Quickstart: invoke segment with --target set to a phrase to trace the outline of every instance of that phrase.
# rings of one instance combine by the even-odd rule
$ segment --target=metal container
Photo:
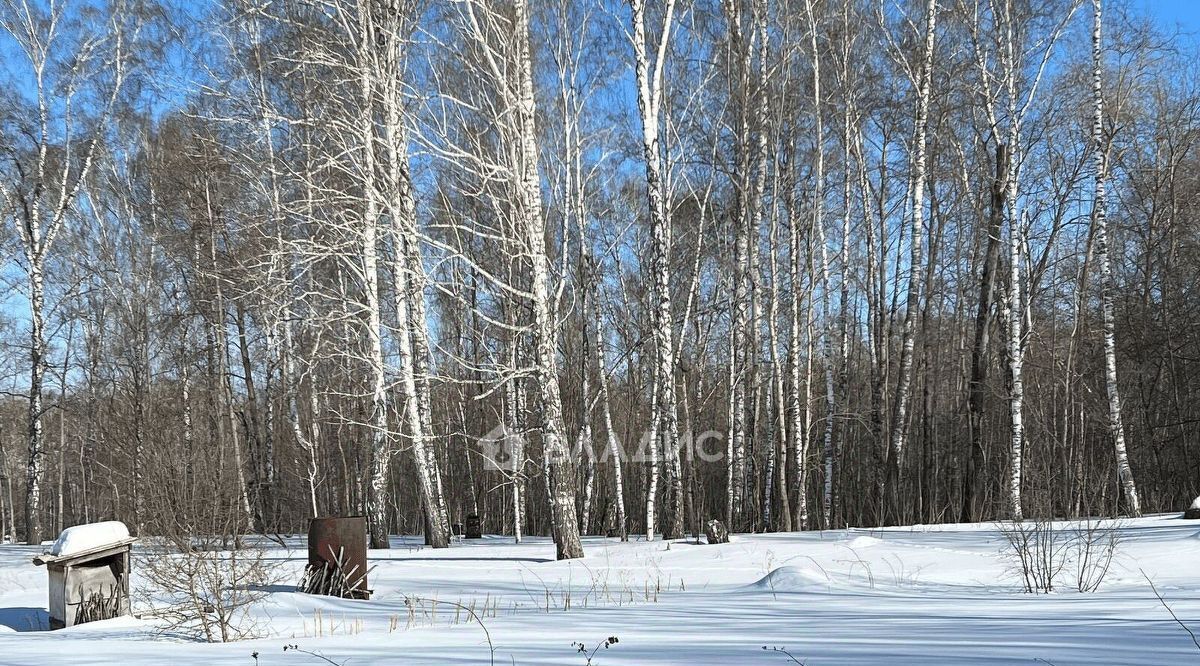
[[[465,538],[470,539],[478,539],[482,538],[481,521],[479,516],[475,514],[471,514],[466,517],[465,530]]]
[[[309,569],[340,570],[345,576],[349,588],[343,596],[362,599],[369,598],[370,592],[367,579],[368,568],[366,526],[365,516],[331,517],[310,519],[308,538]]]

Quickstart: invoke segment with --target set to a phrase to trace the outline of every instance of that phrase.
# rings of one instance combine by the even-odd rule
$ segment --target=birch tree
[[[559,559],[583,557],[576,511],[576,479],[567,442],[559,383],[557,290],[551,285],[553,266],[550,255],[541,190],[541,174],[534,89],[529,5],[522,0],[505,7],[490,0],[463,0],[455,6],[454,29],[466,42],[471,60],[465,66],[470,84],[479,88],[467,91],[478,107],[455,107],[454,114],[480,109],[480,121],[495,131],[496,141],[467,146],[457,142],[447,129],[439,127],[438,132],[446,135],[437,149],[445,158],[481,176],[503,215],[498,239],[510,248],[513,270],[521,270],[518,281],[495,275],[473,261],[476,268],[509,297],[520,301],[530,314],[528,327],[518,327],[514,332],[527,330],[530,338],[529,367],[509,366],[504,372],[530,377],[537,400],[536,427],[541,439],[543,473],[547,484],[550,521]],[[484,238],[482,229],[460,229]]]
[[[831,292],[833,288],[824,216],[825,200],[824,137],[823,101],[822,96],[818,22],[813,10],[812,0],[805,0],[805,13],[809,24],[812,65],[812,85],[814,128],[814,162],[813,169],[815,184],[812,227],[820,248],[820,260],[823,328],[822,333],[822,361],[824,380],[825,412],[823,434],[824,480],[822,498],[823,526],[828,527],[832,523],[835,445],[834,440],[834,429],[837,406],[835,394],[835,376],[837,372],[834,360],[833,340],[835,324],[831,312]]]
[[[21,141],[0,142],[0,148],[17,173],[4,172],[0,187],[0,209],[7,212],[20,240],[30,310],[27,430],[28,456],[25,499],[26,541],[35,544],[43,539],[41,488],[45,456],[43,391],[48,366],[46,316],[46,277],[55,243],[73,209],[82,186],[91,171],[103,138],[117,109],[125,85],[133,73],[135,53],[143,27],[138,9],[123,2],[104,7],[101,15],[86,20],[64,5],[9,1],[0,5],[0,29],[11,41],[17,58],[32,84],[32,99],[18,99],[26,119],[21,119]]]
[[[911,389],[916,321],[921,301],[921,284],[920,269],[923,265],[922,240],[924,233],[924,213],[927,163],[929,114],[934,60],[934,48],[937,12],[937,0],[929,0],[926,7],[921,69],[914,82],[917,96],[914,135],[911,162],[912,172],[911,181],[912,193],[909,214],[911,225],[908,287],[903,321],[895,404],[888,452],[884,499],[892,522],[899,520],[899,490],[901,461],[908,435],[908,413]]]
[[[1092,45],[1092,80],[1093,112],[1091,144],[1094,173],[1093,207],[1091,219],[1095,241],[1096,255],[1100,270],[1105,382],[1108,404],[1109,433],[1114,447],[1118,477],[1129,514],[1135,516],[1141,515],[1141,506],[1137,488],[1127,452],[1117,369],[1113,274],[1109,246],[1109,234],[1106,215],[1106,197],[1107,159],[1104,132],[1104,90],[1103,83],[1102,0],[1092,0],[1093,14]]]
[[[360,141],[358,148],[357,166],[363,187],[362,213],[358,231],[357,262],[353,265],[362,280],[363,302],[363,332],[367,341],[366,361],[370,375],[369,422],[370,432],[368,492],[366,506],[372,548],[389,548],[388,529],[390,514],[390,465],[392,457],[391,435],[389,430],[386,368],[383,353],[383,328],[380,283],[380,245],[382,212],[380,208],[374,113],[378,82],[376,71],[372,67],[375,31],[374,18],[366,3],[360,1],[354,12],[357,29],[354,33],[356,52]]]
[[[663,110],[663,74],[674,20],[675,0],[666,0],[662,8],[662,23],[656,39],[649,41],[646,0],[629,0],[632,25],[631,36],[641,131],[642,154],[645,165],[647,201],[650,225],[654,304],[653,336],[655,347],[654,399],[651,414],[649,442],[651,453],[646,505],[646,531],[648,539],[652,539],[656,525],[656,502],[660,474],[655,453],[660,447],[671,464],[670,504],[663,538],[676,538],[682,535],[681,489],[677,461],[679,442],[675,385],[672,304],[670,274],[672,235],[663,175],[661,126]]]
[[[539,163],[535,122],[536,106],[534,98],[529,32],[529,7],[524,0],[514,2],[514,15],[517,77],[512,106],[518,117],[518,146],[516,146],[519,186],[518,214],[523,223],[526,244],[530,252],[534,347],[535,351],[535,377],[541,405],[541,431],[546,465],[550,474],[551,512],[558,559],[580,558],[584,555],[575,518],[575,479],[571,471],[562,418],[562,409],[558,383],[557,342],[557,325],[551,305],[551,292],[549,282],[549,258],[546,246],[540,186]]]

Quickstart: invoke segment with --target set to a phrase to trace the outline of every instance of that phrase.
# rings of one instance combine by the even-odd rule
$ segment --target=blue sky
[[[1154,17],[1162,26],[1170,28],[1177,26],[1186,31],[1200,33],[1200,0],[1133,0],[1133,6],[1142,8],[1148,14]]]

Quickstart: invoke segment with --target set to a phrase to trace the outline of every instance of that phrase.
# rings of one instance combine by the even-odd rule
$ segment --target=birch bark
[[[663,27],[658,38],[653,65],[648,52],[645,0],[629,0],[632,22],[632,40],[638,108],[642,127],[642,148],[645,167],[651,238],[651,253],[654,284],[654,317],[655,367],[654,384],[657,396],[651,416],[651,440],[648,444],[653,456],[659,447],[658,438],[662,438],[661,446],[671,466],[673,477],[677,475],[678,429],[674,368],[673,326],[670,268],[672,234],[663,183],[660,128],[662,109],[663,70],[671,32],[675,1],[667,0]],[[677,506],[681,498],[679,480],[673,478],[664,538],[675,538],[682,535],[682,513]],[[655,504],[659,479],[658,465],[654,460],[648,474],[646,536],[652,540],[656,522]]]
[[[519,219],[531,266],[531,285],[535,366],[535,379],[541,404],[541,431],[546,465],[550,479],[551,518],[558,559],[572,559],[584,556],[575,512],[576,484],[564,436],[561,399],[558,385],[557,326],[552,307],[549,283],[549,259],[547,251],[541,197],[533,83],[529,28],[529,8],[526,0],[517,0],[513,5],[516,21],[517,83],[515,109],[518,118],[517,173]]]
[[[923,263],[924,205],[927,164],[927,141],[937,10],[937,0],[928,0],[925,15],[926,22],[924,40],[923,62],[917,85],[918,90],[912,180],[909,282],[903,323],[895,407],[889,445],[884,497],[886,505],[887,522],[896,522],[900,519],[899,508],[900,465],[907,440],[908,412],[910,400],[916,324],[921,298],[921,267]]]
[[[1093,0],[1092,58],[1093,62],[1092,85],[1094,107],[1091,138],[1095,171],[1092,221],[1095,237],[1097,261],[1100,267],[1106,390],[1108,399],[1109,431],[1114,447],[1118,477],[1125,499],[1128,512],[1133,516],[1141,516],[1140,501],[1132,469],[1129,461],[1122,418],[1122,406],[1118,382],[1114,304],[1114,289],[1106,213],[1106,192],[1107,162],[1103,133],[1102,28],[1102,0]]]

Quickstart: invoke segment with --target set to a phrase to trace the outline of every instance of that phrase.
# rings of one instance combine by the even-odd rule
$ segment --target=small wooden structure
[[[49,603],[50,629],[57,629],[93,621],[113,618],[130,614],[130,597],[129,580],[131,547],[137,538],[129,537],[121,540],[64,555],[43,554],[32,559],[35,565],[46,565],[49,575]]]

